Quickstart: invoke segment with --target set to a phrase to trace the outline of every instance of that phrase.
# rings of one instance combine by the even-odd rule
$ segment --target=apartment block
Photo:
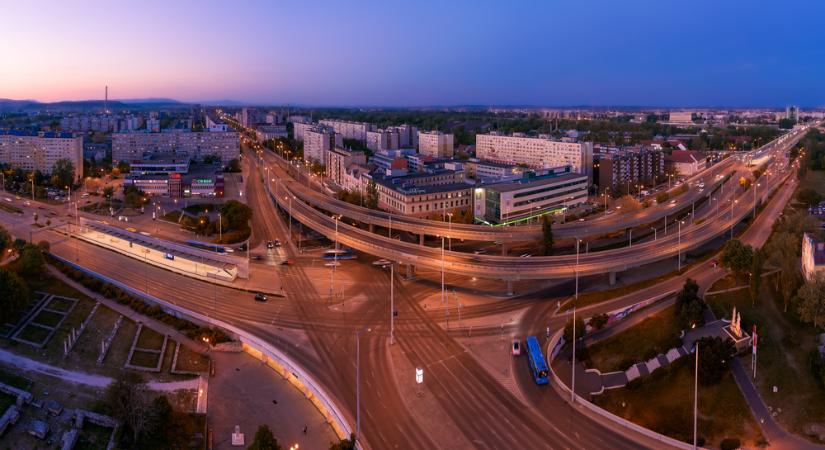
[[[112,138],[112,157],[114,162],[123,161],[129,162],[142,159],[145,155],[158,153],[184,155],[196,159],[201,159],[206,156],[215,155],[219,157],[223,166],[233,159],[240,158],[240,141],[238,132],[196,132],[175,130],[156,133],[133,132],[129,133],[113,133]]]
[[[354,139],[362,142],[366,142],[367,136],[367,132],[376,130],[374,124],[359,122],[354,122],[337,120],[325,119],[318,122],[322,125],[327,126],[334,130],[335,133],[340,133],[343,139]]]
[[[327,151],[326,160],[326,176],[339,186],[344,186],[347,172],[352,164],[362,166],[366,165],[366,155],[361,151],[355,151],[339,147],[335,147]]]
[[[306,123],[302,122],[293,122],[293,138],[297,141],[304,141],[306,131],[307,131],[316,126],[311,123],[307,122]]]
[[[568,142],[553,140],[546,137],[530,137],[520,134],[509,136],[494,133],[489,134],[478,134],[476,140],[476,155],[479,159],[499,162],[507,164],[522,164],[534,169],[547,169],[570,165],[573,172],[580,173],[592,176],[593,149],[592,143],[586,142]]]
[[[418,131],[418,137],[419,153],[437,158],[449,158],[453,157],[454,149],[454,136],[451,134],[447,134],[437,131],[426,132]]]
[[[59,133],[43,132],[35,133],[13,130],[0,130],[0,162],[25,171],[40,171],[49,175],[58,160],[67,159],[72,163],[74,170],[74,180],[79,181],[83,176],[83,145],[82,138],[71,133]]]
[[[328,151],[336,147],[343,147],[343,139],[340,134],[333,131],[329,128],[321,126],[316,126],[306,131],[304,135],[304,159],[310,161],[318,162],[322,164],[326,164],[326,157]]]
[[[400,136],[398,130],[388,130],[378,129],[380,130],[367,131],[366,136],[366,147],[374,152],[382,152],[384,151],[398,149],[400,144]]]
[[[627,191],[629,186],[640,184],[647,185],[654,185],[665,174],[665,159],[663,151],[646,149],[636,149],[632,150],[621,150],[603,154],[593,167],[598,171],[597,180],[599,192],[605,192],[608,188],[611,193],[616,194]]]

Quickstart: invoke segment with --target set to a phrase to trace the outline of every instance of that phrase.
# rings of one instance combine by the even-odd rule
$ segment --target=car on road
[[[248,247],[248,244],[246,243],[242,243],[238,248],[239,251],[246,251]]]
[[[133,233],[137,232],[137,229],[136,229],[132,227],[128,227],[129,228],[125,228],[127,229],[125,230]]]
[[[476,250],[475,249],[474,254],[478,255],[485,254],[489,251],[488,250],[483,248],[481,249]]]
[[[522,258],[530,258],[532,255],[529,253],[525,253],[519,256]]]
[[[276,247],[280,247],[281,245],[281,244],[280,240],[276,239],[274,241],[274,246]]]
[[[671,200],[670,203],[671,205],[675,205],[677,202],[677,200],[675,199]]]
[[[260,255],[252,255],[249,257],[253,260],[258,261],[262,260],[262,256]]]
[[[336,261],[332,261],[324,264],[325,267],[337,267],[341,265],[341,263]]]
[[[386,259],[380,259],[373,262],[372,261],[372,265],[377,266],[384,266],[392,264],[392,262]]]
[[[6,196],[5,201],[10,202],[14,201],[9,197],[7,197]]]
[[[256,293],[254,298],[256,302],[257,301],[262,302],[266,302],[268,298],[266,294],[262,293],[258,292],[260,293]]]
[[[294,263],[290,260],[288,259],[281,261],[281,265],[291,265]]]
[[[267,249],[273,249],[275,247],[274,242],[270,241],[268,241],[267,244]]]
[[[512,344],[511,349],[512,347],[512,355],[517,356],[521,355],[521,346],[519,338],[515,337],[517,338],[513,338]]]
[[[28,201],[28,200],[24,202],[24,205],[27,206],[31,206],[31,201]]]
[[[718,267],[719,263],[717,259],[712,259],[710,262],[710,266],[714,268]]]

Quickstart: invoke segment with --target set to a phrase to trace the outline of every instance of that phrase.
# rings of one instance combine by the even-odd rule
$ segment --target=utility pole
[[[444,256],[445,258],[444,249],[444,236],[441,239],[441,251],[442,255],[441,274],[441,294],[442,304],[446,303],[445,302],[445,263]]]
[[[694,450],[698,449],[697,444],[698,416],[698,378],[699,356],[699,342],[697,339],[695,346],[695,352],[696,356],[695,361],[695,369],[694,392],[694,421],[693,432],[694,436],[693,443]]]

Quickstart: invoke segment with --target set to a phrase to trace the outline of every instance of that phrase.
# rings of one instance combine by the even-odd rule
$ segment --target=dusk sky
[[[138,2],[1,0],[0,41],[4,43],[0,67],[0,98],[31,99],[46,101],[101,98],[108,83],[112,98],[166,97],[186,101],[232,100],[254,103],[401,106],[477,104],[503,105],[750,106],[825,106],[825,26],[825,3],[814,1],[486,1],[142,1]]]

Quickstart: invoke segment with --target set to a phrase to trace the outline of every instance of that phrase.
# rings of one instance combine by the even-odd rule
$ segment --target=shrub
[[[741,447],[740,439],[736,438],[726,438],[721,441],[720,446],[720,450],[735,450]]]

